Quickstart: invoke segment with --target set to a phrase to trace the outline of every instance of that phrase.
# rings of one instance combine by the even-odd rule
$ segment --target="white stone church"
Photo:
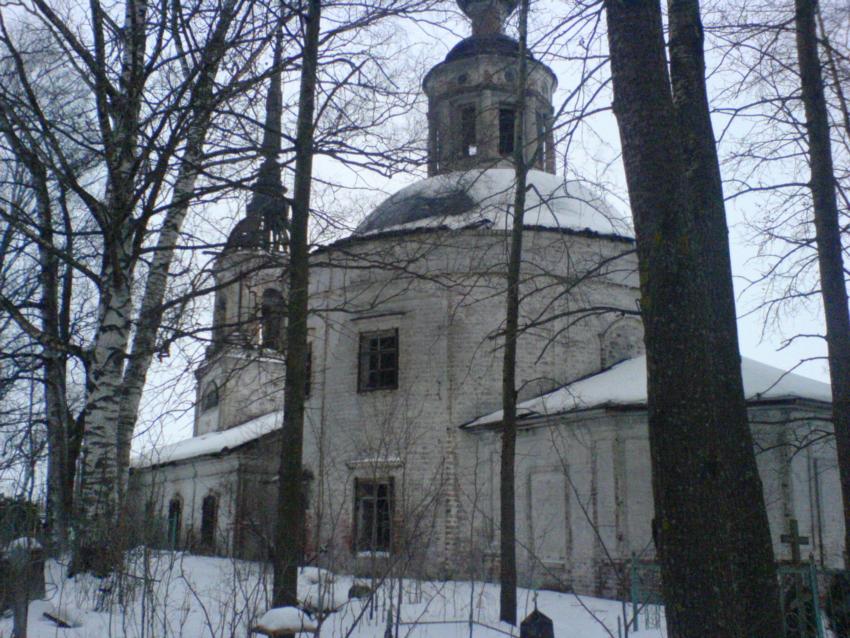
[[[312,252],[309,374],[304,457],[308,518],[306,560],[340,571],[365,572],[388,569],[412,575],[488,578],[497,573],[502,328],[514,175],[510,157],[514,144],[517,42],[501,33],[513,0],[458,0],[473,23],[473,35],[460,42],[422,81],[429,105],[429,177],[396,193],[375,209],[348,238]],[[653,512],[636,254],[629,228],[589,187],[556,176],[549,121],[557,78],[545,64],[529,59],[528,107],[523,123],[532,170],[525,219],[520,338],[517,370],[521,419],[516,455],[518,560],[522,584],[591,593],[613,593],[623,586],[628,559],[653,560]],[[285,259],[258,194],[217,259],[213,341],[199,370],[193,438],[147,453],[134,462],[132,487],[170,546],[247,558],[267,557],[275,513],[278,436],[282,415],[284,361],[281,353]],[[794,518],[811,543],[803,549],[822,565],[842,567],[842,508],[830,426],[830,386],[745,359],[742,368],[777,558],[791,556],[780,538]]]

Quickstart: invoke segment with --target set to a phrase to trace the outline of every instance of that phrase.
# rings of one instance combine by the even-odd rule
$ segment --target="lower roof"
[[[553,415],[604,407],[634,407],[645,406],[647,401],[646,355],[623,361],[608,369],[568,384],[556,390],[520,403],[517,407],[517,417],[522,418]],[[742,371],[745,396],[748,402],[771,401],[790,399],[803,399],[831,403],[831,385],[780,369],[749,358],[742,358]],[[501,423],[503,416],[502,410],[477,418],[462,427],[471,427]]]
[[[138,469],[168,464],[203,456],[225,454],[281,428],[283,421],[283,412],[272,412],[253,419],[241,425],[222,431],[210,432],[164,446],[148,450],[132,459],[132,467]]]

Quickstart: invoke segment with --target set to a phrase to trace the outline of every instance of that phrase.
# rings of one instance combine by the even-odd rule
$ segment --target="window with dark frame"
[[[390,552],[392,545],[392,523],[394,487],[392,478],[377,480],[355,479],[355,490],[354,517],[355,525],[354,536],[355,542],[354,549],[358,552]]]
[[[499,108],[499,153],[502,155],[509,155],[513,153],[514,149],[514,139],[516,114],[514,108]]]
[[[547,129],[548,116],[542,112],[536,112],[537,143],[537,152],[536,164],[540,169],[545,169],[547,162],[549,153]]]
[[[398,329],[392,329],[378,332],[361,333],[359,340],[358,390],[362,392],[383,389],[394,389],[398,387]]]
[[[182,503],[179,498],[175,497],[169,503],[167,525],[167,541],[170,548],[179,548],[180,532],[182,521]]]
[[[210,494],[205,497],[202,502],[201,531],[201,543],[206,547],[212,549],[215,544],[215,533],[217,525],[218,505],[218,498],[214,495]]]
[[[461,156],[466,157],[476,156],[477,152],[476,115],[476,107],[472,105],[461,107],[460,114],[460,124]]]
[[[216,384],[213,382],[206,387],[201,400],[201,410],[205,411],[216,408],[219,404],[219,390]]]
[[[275,349],[280,349],[282,341],[285,311],[282,293],[278,290],[273,288],[268,288],[263,291],[261,307],[261,319],[262,337],[261,342],[263,347]]]

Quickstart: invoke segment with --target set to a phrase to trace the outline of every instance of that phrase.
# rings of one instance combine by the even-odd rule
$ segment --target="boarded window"
[[[360,392],[383,389],[394,389],[398,387],[398,333],[397,328],[379,332],[361,333],[359,343],[359,355],[358,388]]]
[[[392,538],[393,484],[392,479],[376,480],[355,479],[355,501],[354,505],[355,515],[355,528],[354,532],[355,544],[355,550],[359,552],[390,551]]]
[[[546,565],[555,563],[562,564],[566,559],[567,525],[567,493],[565,472],[557,470],[537,470],[529,473],[529,493],[531,497],[529,504],[532,541],[531,551],[534,562]]]
[[[477,152],[476,117],[476,106],[463,106],[460,111],[460,125],[461,155],[465,157],[475,156]]]
[[[173,498],[169,503],[167,525],[167,541],[170,548],[178,548],[180,541],[180,533],[182,522],[182,501],[178,498]]]
[[[500,108],[499,113],[499,153],[502,155],[509,155],[513,153],[514,149],[514,138],[516,114],[514,108]]]
[[[202,502],[201,533],[201,543],[208,548],[214,548],[215,544],[215,534],[217,525],[218,507],[218,501],[215,495],[207,495]]]

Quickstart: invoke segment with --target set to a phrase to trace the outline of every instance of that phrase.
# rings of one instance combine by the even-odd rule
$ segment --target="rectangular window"
[[[461,128],[459,137],[461,141],[461,155],[465,157],[469,157],[477,155],[476,118],[476,106],[465,106],[461,108],[460,117],[460,124]]]
[[[385,331],[365,333],[360,333],[359,350],[358,388],[360,392],[384,389],[394,389],[398,387],[398,333],[397,328]]]
[[[355,528],[354,532],[355,546],[355,552],[389,552],[391,548],[392,536],[393,482],[391,478],[382,480],[375,480],[355,479],[355,493],[354,514]]]
[[[514,138],[516,114],[514,108],[500,108],[499,113],[499,153],[502,155],[509,155],[513,153],[514,149]]]
[[[216,496],[212,495],[207,495],[202,502],[201,531],[201,542],[204,548],[211,551],[215,549],[215,536],[217,524],[218,508],[218,502]]]

